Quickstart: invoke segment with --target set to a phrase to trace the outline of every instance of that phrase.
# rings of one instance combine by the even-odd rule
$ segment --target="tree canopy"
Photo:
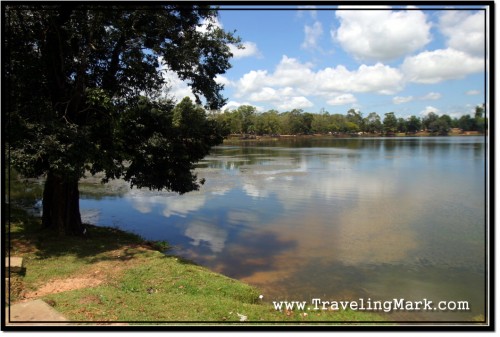
[[[199,188],[199,182],[192,171],[194,163],[204,157],[212,146],[223,141],[224,131],[219,124],[207,119],[202,104],[209,109],[218,109],[226,103],[221,94],[223,86],[215,81],[216,76],[225,72],[230,66],[231,53],[228,44],[238,44],[240,40],[214,23],[218,12],[205,4],[194,4],[106,5],[65,2],[34,6],[6,4],[4,12],[4,71],[7,88],[7,135],[11,164],[26,177],[47,176],[44,194],[44,226],[59,228],[60,232],[81,234],[83,230],[78,207],[78,180],[87,173],[103,172],[103,181],[122,177],[134,186],[170,190],[183,193]],[[165,86],[169,84],[165,69],[187,82],[196,98],[196,103],[187,98],[178,104],[165,96]]]
[[[245,105],[232,110],[227,110],[215,116],[216,120],[229,128],[230,133],[237,134],[275,135],[284,134],[324,134],[331,133],[352,134],[361,132],[370,134],[391,135],[398,133],[414,134],[422,130],[427,131],[432,134],[443,135],[448,134],[451,128],[457,128],[463,131],[473,131],[484,132],[487,128],[487,118],[483,117],[484,109],[482,105],[477,105],[473,119],[470,115],[464,115],[459,118],[452,118],[448,115],[444,114],[440,116],[433,112],[421,117],[414,115],[405,118],[396,116],[394,112],[385,113],[383,121],[378,113],[372,112],[363,118],[363,112],[352,109],[348,110],[346,114],[331,114],[325,111],[319,114],[306,112],[298,109],[287,111],[281,113],[275,110],[259,113],[255,107]],[[245,128],[240,127],[245,122]]]

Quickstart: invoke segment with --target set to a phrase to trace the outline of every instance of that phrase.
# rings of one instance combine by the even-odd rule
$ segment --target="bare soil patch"
[[[99,279],[93,278],[68,278],[62,279],[54,280],[44,285],[38,289],[34,291],[30,291],[25,294],[25,299],[31,299],[41,297],[46,295],[84,288],[93,287],[100,285],[103,281]]]
[[[133,266],[135,262],[133,258],[136,254],[149,250],[148,248],[140,245],[132,244],[106,253],[108,260],[99,262],[93,264],[88,268],[81,271],[79,275],[72,275],[68,277],[50,280],[41,285],[35,290],[24,290],[22,295],[23,301],[39,298],[47,295],[86,288],[96,287],[104,283],[112,283],[115,278],[127,269]]]

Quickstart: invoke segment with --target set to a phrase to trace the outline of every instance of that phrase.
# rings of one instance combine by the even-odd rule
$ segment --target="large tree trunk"
[[[43,196],[43,210],[42,223],[43,227],[57,230],[60,236],[69,235],[84,235],[85,229],[82,223],[79,207],[79,200],[78,179],[65,177],[49,172],[45,184]]]

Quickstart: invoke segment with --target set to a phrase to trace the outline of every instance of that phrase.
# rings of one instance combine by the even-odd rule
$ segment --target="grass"
[[[351,311],[276,311],[271,303],[259,298],[259,290],[241,282],[213,272],[205,268],[175,256],[170,256],[158,251],[167,248],[167,244],[146,242],[139,237],[116,229],[89,226],[87,238],[59,238],[52,232],[40,229],[40,220],[18,209],[12,209],[10,216],[10,256],[21,256],[25,259],[26,274],[11,279],[10,300],[14,302],[28,298],[41,298],[67,317],[70,321],[115,322],[205,322],[210,323],[239,322],[244,315],[247,323],[252,324],[266,322],[277,324],[284,322],[306,323],[321,322],[382,321],[383,317],[375,314]]]

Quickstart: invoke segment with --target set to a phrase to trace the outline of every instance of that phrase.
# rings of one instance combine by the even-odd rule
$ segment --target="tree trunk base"
[[[49,172],[45,184],[43,196],[43,204],[42,227],[49,228],[57,231],[60,236],[69,235],[78,235],[80,236],[85,234],[85,228],[81,220],[81,216],[79,206],[79,200],[78,179],[73,179],[65,177]]]

